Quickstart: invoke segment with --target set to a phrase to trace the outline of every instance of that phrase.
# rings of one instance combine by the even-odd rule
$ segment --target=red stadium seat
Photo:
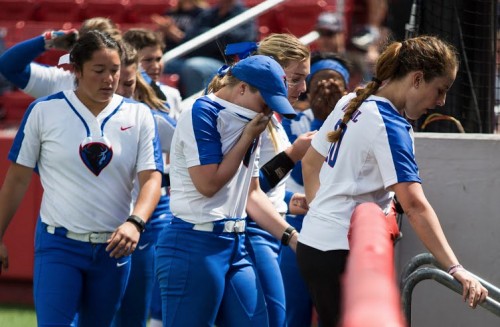
[[[27,94],[19,90],[6,92],[0,96],[0,103],[6,111],[6,116],[3,118],[11,122],[16,121],[21,121],[25,111],[28,107],[34,100],[34,98]]]
[[[285,29],[280,7],[278,7],[258,16],[257,20],[259,35],[259,39],[262,39],[272,33],[282,33]]]
[[[126,14],[129,3],[129,0],[85,0],[82,12],[82,19],[87,19],[95,17],[103,17],[110,18],[113,22],[117,23],[124,22],[126,18]]]
[[[17,27],[19,23],[18,21],[2,20],[0,22],[0,28],[6,29],[6,33],[4,38],[5,46],[6,48],[10,48],[13,45],[20,41],[19,32],[18,28]]]
[[[67,53],[67,52],[68,51],[51,49],[51,50],[46,51],[34,61],[38,62],[38,63],[50,66],[57,66],[59,62],[60,57]]]
[[[140,22],[151,23],[150,15],[155,14],[164,14],[171,6],[170,2],[165,0],[130,0],[127,12],[127,21],[130,23],[138,23]]]
[[[72,21],[76,22],[81,20],[81,12],[84,0],[36,0],[37,5],[35,15],[35,19],[39,21]]]
[[[5,22],[0,22],[0,27],[7,27],[6,44],[8,48],[18,43],[40,35],[44,32],[50,30],[54,30],[75,28],[74,24],[67,22],[48,22],[26,21],[19,21],[10,26],[6,26]],[[34,61],[48,65],[57,65],[60,57],[67,52],[59,50],[50,50],[45,52]]]
[[[300,37],[312,31],[316,22],[318,15],[324,10],[323,7],[312,1],[301,0],[297,2],[286,2],[279,8],[283,9],[279,13],[284,25],[285,30],[282,32],[287,32],[299,37]]]
[[[73,27],[72,23],[60,21],[21,21],[16,24],[18,42],[40,35],[46,31],[53,30],[68,29]]]
[[[27,20],[32,19],[35,11],[35,4],[33,0],[0,0],[0,20],[12,20],[10,21]]]
[[[162,74],[160,78],[160,82],[167,85],[178,89],[179,87],[179,75],[177,74]]]
[[[133,28],[143,28],[155,31],[159,28],[158,27],[155,23],[149,22],[150,23],[144,22],[146,23],[119,23],[117,24],[121,32],[124,33],[130,29]]]

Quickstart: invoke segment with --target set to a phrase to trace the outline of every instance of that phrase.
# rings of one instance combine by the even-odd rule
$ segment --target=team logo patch
[[[109,164],[113,156],[113,152],[111,147],[103,143],[99,142],[89,142],[81,145],[79,150],[81,159],[88,169],[97,176],[101,173],[104,168]]]

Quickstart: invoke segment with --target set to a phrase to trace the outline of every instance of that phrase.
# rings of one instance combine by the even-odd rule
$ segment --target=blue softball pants
[[[155,278],[154,270],[155,248],[159,231],[151,228],[149,223],[145,230],[141,235],[140,239],[135,250],[132,254],[132,263],[130,275],[126,290],[119,309],[115,316],[112,327],[146,327],[152,295]]]
[[[67,231],[65,228],[55,228],[54,234],[48,233],[46,224],[39,219],[37,224],[35,236],[34,285],[34,298],[38,327],[71,326],[76,326],[76,318],[78,314],[78,327],[105,327],[109,326],[124,294],[131,266],[131,257],[127,256],[117,259],[111,258],[106,250],[107,243],[95,244],[70,239],[65,236]]]
[[[266,303],[268,313],[269,325],[275,327],[286,327],[286,314],[285,291],[279,264],[279,255],[281,247],[281,242],[279,241],[269,233],[258,226],[254,221],[247,219],[247,226],[245,234],[245,241],[246,247],[255,266],[259,280],[262,286]]]
[[[165,226],[159,237],[156,256],[157,274],[162,297],[163,323],[164,327],[195,326],[200,327],[218,325],[216,326],[263,327],[269,326],[263,292],[250,258],[245,248],[245,233],[222,232],[225,221],[214,222],[214,232],[193,230],[194,225],[174,217],[170,225]]]

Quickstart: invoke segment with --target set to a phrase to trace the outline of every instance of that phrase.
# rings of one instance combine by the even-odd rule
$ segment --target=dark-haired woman
[[[337,325],[341,300],[340,276],[343,272],[349,251],[347,235],[351,216],[357,204],[368,202],[377,203],[384,212],[388,212],[394,195],[396,195],[417,235],[442,266],[449,267],[448,271],[463,285],[463,296],[472,308],[487,297],[487,290],[460,265],[445,237],[436,214],[424,195],[414,155],[413,134],[411,126],[405,118],[417,119],[428,110],[444,105],[447,92],[455,80],[458,68],[458,59],[454,48],[435,37],[422,36],[401,42],[395,42],[388,46],[378,59],[374,79],[364,88],[342,97],[313,140],[311,146],[302,161],[305,192],[310,208],[304,220],[297,248],[298,265],[307,284],[323,326],[332,327]]]
[[[145,105],[125,99],[115,93],[119,82],[122,51],[118,43],[102,32],[90,31],[80,37],[70,53],[76,79],[76,88],[39,99],[28,108],[8,157],[12,162],[0,193],[0,259],[3,268],[7,268],[8,260],[7,250],[2,238],[26,191],[34,168],[37,167],[44,190],[35,240],[34,291],[35,307],[39,326],[70,326],[78,313],[79,326],[109,326],[123,296],[131,265],[130,255],[135,249],[144,226],[158,202],[160,191],[162,163],[153,115]],[[134,209],[130,208],[132,187],[135,178],[139,180],[140,190]]]

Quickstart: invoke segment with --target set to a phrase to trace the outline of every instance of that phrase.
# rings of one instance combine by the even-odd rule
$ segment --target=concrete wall
[[[423,133],[416,136],[416,157],[419,165],[423,188],[429,201],[436,211],[448,240],[463,266],[477,275],[500,288],[500,136],[496,135]],[[460,296],[437,282],[430,280],[419,282],[413,291],[412,304],[412,327],[472,326],[479,327],[500,326],[500,318],[480,307],[471,311],[462,301]],[[399,272],[413,256],[426,251],[409,224],[407,220],[403,220],[402,230],[403,238],[396,246],[396,267]]]

